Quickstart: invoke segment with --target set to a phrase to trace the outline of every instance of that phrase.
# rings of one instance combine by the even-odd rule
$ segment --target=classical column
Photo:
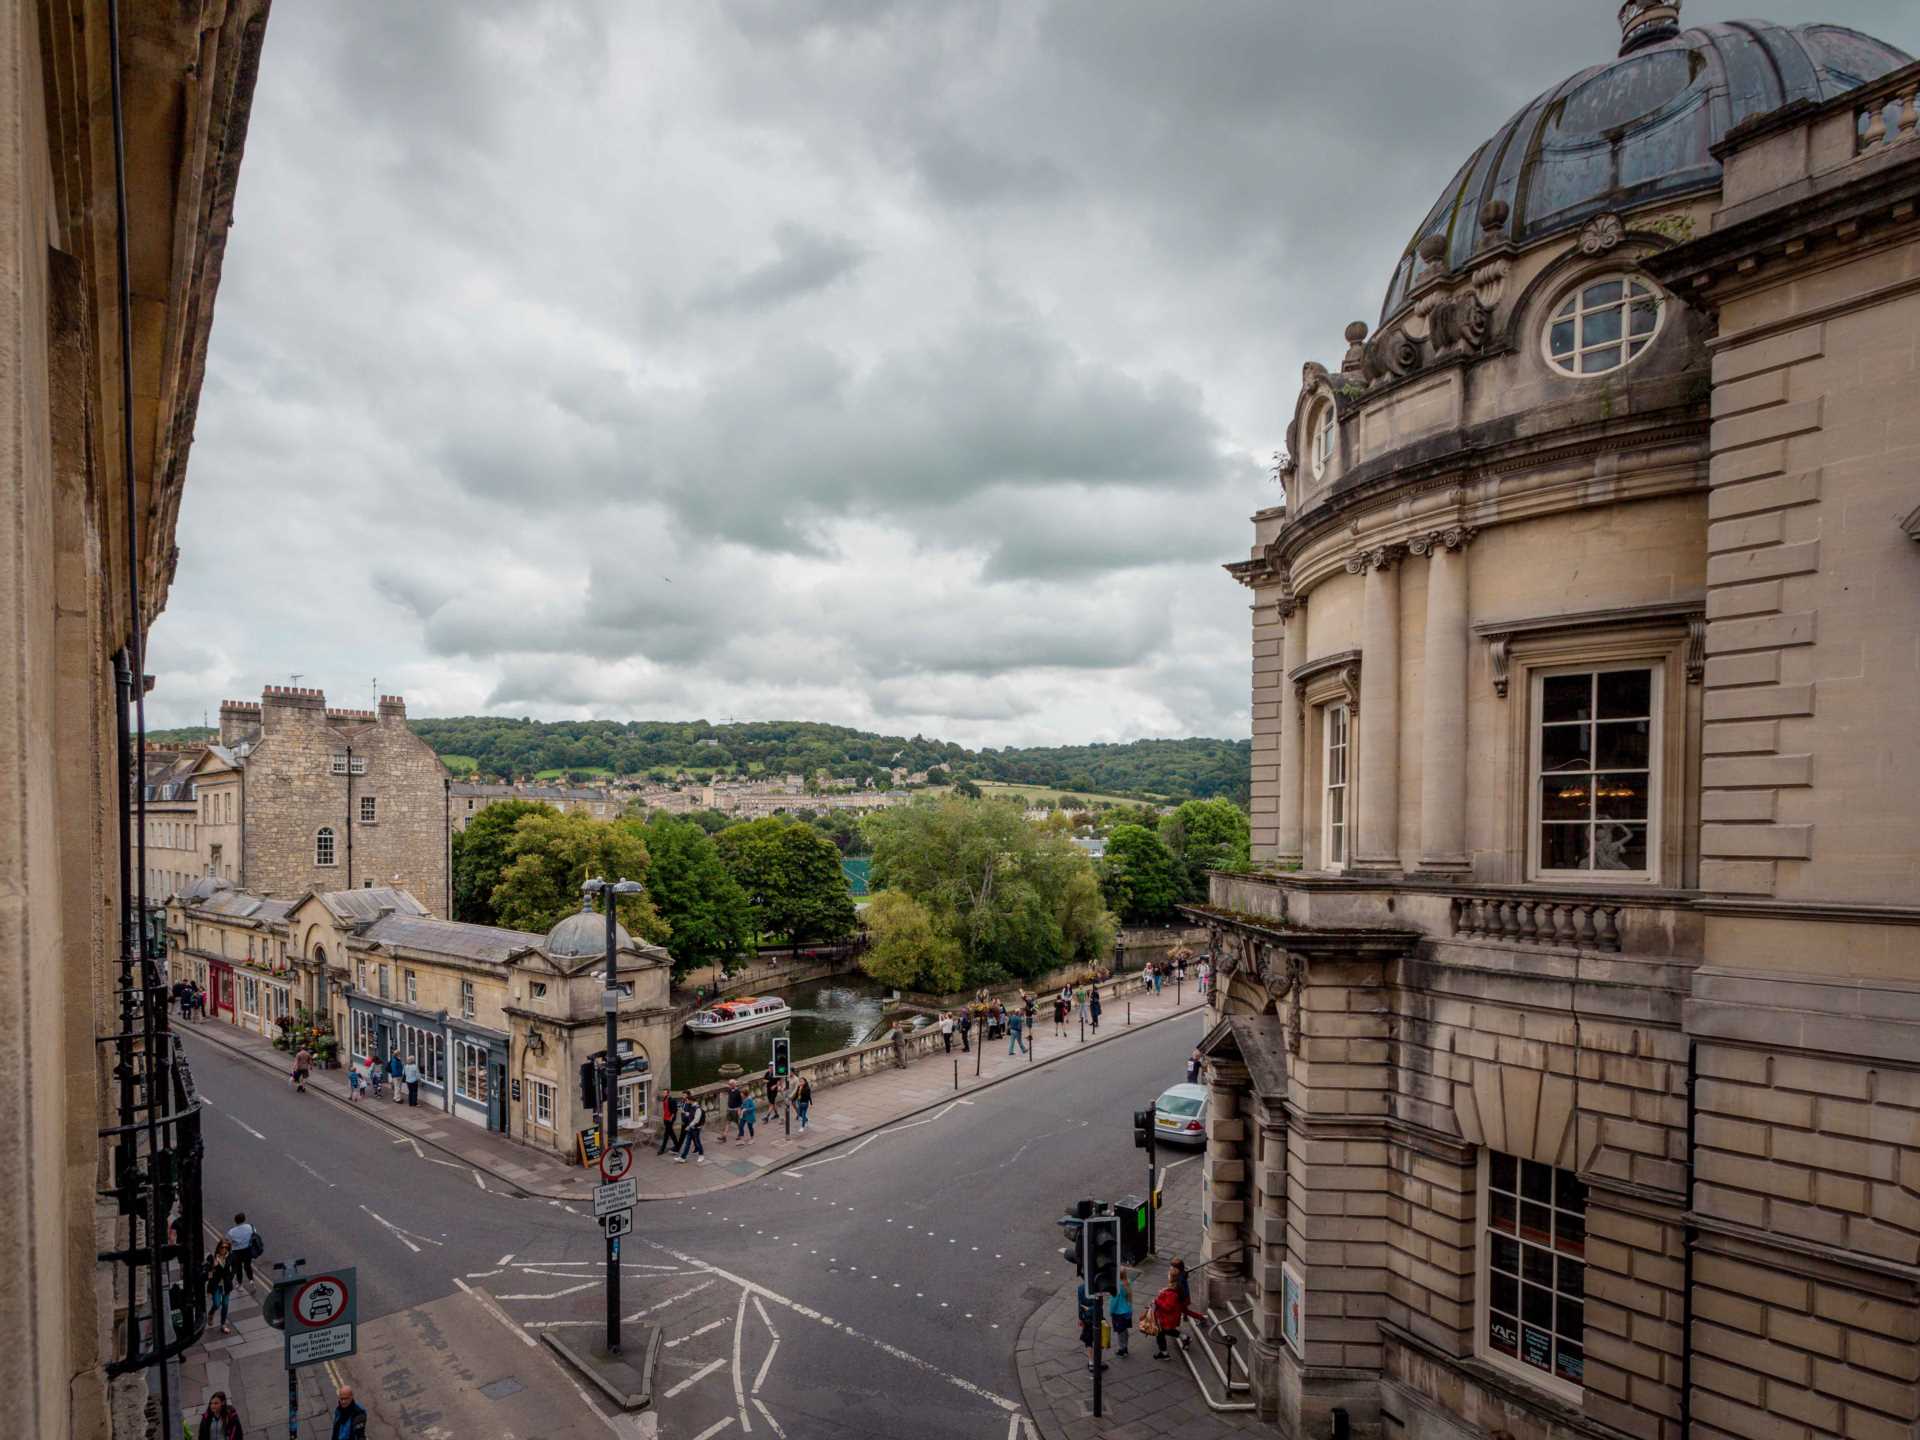
[[[1468,583],[1465,547],[1474,532],[1461,526],[1412,540],[1411,552],[1429,555],[1424,649],[1420,863],[1422,869],[1468,869],[1464,826],[1468,647]]]
[[[1306,662],[1307,623],[1304,601],[1290,596],[1279,601],[1277,607],[1284,624],[1283,647],[1284,660],[1278,699],[1280,704],[1278,829],[1276,858],[1283,863],[1299,864],[1303,859],[1304,719],[1300,700],[1288,675]]]
[[[1346,561],[1349,572],[1365,574],[1364,610],[1358,727],[1358,772],[1357,835],[1353,849],[1353,863],[1359,867],[1397,869],[1400,864],[1398,839],[1399,661],[1399,564],[1405,554],[1404,546],[1392,545],[1366,550]]]

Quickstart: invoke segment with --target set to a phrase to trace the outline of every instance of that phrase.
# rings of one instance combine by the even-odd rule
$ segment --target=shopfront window
[[[1478,1349],[1485,1357],[1577,1401],[1584,1383],[1584,1290],[1587,1188],[1571,1171],[1497,1152],[1483,1151],[1481,1175],[1485,1212]]]

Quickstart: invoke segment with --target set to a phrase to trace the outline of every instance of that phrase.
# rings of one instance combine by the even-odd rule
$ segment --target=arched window
[[[1335,405],[1329,400],[1320,403],[1312,412],[1310,454],[1313,473],[1316,479],[1323,477],[1334,456],[1337,439]]]
[[[335,831],[330,827],[322,827],[317,833],[315,845],[315,865],[331,867],[335,864]]]
[[[1643,277],[1615,274],[1582,281],[1553,308],[1542,339],[1547,360],[1561,374],[1583,376],[1605,373],[1623,367],[1650,345],[1661,324],[1664,308],[1659,290]]]

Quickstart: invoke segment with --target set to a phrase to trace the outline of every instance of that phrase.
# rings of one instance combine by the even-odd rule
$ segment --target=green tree
[[[490,897],[500,925],[542,933],[581,907],[581,884],[590,877],[647,881],[651,860],[644,840],[634,827],[577,813],[561,814],[548,812],[523,815],[515,824],[508,845],[509,861]],[[668,938],[668,931],[647,895],[622,897],[616,913],[631,935],[659,942]]]
[[[964,961],[964,982],[969,986],[1033,976],[1072,960],[1096,960],[1110,942],[1112,931],[1089,860],[1070,840],[1029,825],[1016,805],[951,797],[923,799],[870,817],[867,828],[874,845],[873,880],[876,888],[902,890],[927,909],[937,933],[954,940]]]
[[[1187,882],[1185,871],[1154,832],[1134,823],[1117,827],[1109,837],[1099,879],[1107,903],[1129,923],[1158,921],[1172,914],[1174,905],[1184,896]]]
[[[727,962],[754,944],[754,916],[749,900],[727,868],[712,837],[691,819],[657,813],[640,831],[652,863],[647,887],[659,912],[670,928],[667,944],[676,976],[705,965]]]
[[[760,934],[780,937],[796,944],[804,940],[840,940],[852,934],[855,924],[855,911],[840,864],[840,850],[811,826],[784,816],[773,816],[731,826],[714,838],[722,858],[752,906]]]
[[[971,778],[963,776],[955,781],[953,788],[954,793],[964,798],[977,800],[982,798],[983,793],[979,785]]]
[[[486,925],[501,924],[491,898],[509,861],[509,846],[517,821],[528,815],[554,816],[560,812],[545,804],[519,800],[508,800],[491,804],[476,813],[462,831],[454,833],[452,846],[453,920]]]
[[[938,932],[927,909],[902,891],[883,891],[874,896],[864,915],[871,944],[861,955],[861,968],[871,977],[894,988],[919,990],[946,995],[960,988],[964,981],[964,962],[956,942]]]
[[[1250,868],[1250,825],[1247,813],[1229,799],[1188,800],[1160,821],[1160,838],[1185,873],[1185,899],[1204,900],[1208,891],[1207,870],[1244,871]]]
[[[729,827],[733,822],[730,817],[720,812],[708,809],[699,809],[690,812],[687,818],[697,825],[709,835],[714,834]]]

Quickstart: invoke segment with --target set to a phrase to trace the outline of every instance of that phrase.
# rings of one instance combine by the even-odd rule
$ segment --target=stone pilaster
[[[1464,870],[1470,865],[1465,843],[1467,674],[1468,662],[1468,579],[1465,547],[1473,531],[1462,526],[1414,539],[1409,548],[1415,554],[1428,554],[1427,605],[1424,639],[1420,867],[1429,870]]]
[[[1253,624],[1251,718],[1251,764],[1249,804],[1253,855],[1259,860],[1273,856],[1280,845],[1279,829],[1283,813],[1281,794],[1284,753],[1283,729],[1290,696],[1284,671],[1283,628],[1287,611],[1284,601],[1276,607],[1277,586],[1258,588],[1252,610]]]
[[[1249,1214],[1248,1200],[1250,1077],[1244,1067],[1216,1060],[1209,1068],[1210,1093],[1208,1111],[1209,1145],[1201,1162],[1206,1168],[1206,1192],[1204,1201],[1207,1224],[1204,1253],[1209,1294],[1222,1282],[1237,1282],[1246,1272],[1246,1249]]]
[[[1363,638],[1358,733],[1358,768],[1357,833],[1352,853],[1355,866],[1397,870],[1400,864],[1398,826],[1399,784],[1399,563],[1406,552],[1401,546],[1380,546],[1348,559],[1348,572],[1365,574]]]
[[[1276,859],[1283,864],[1301,864],[1304,852],[1304,716],[1300,701],[1292,686],[1283,684],[1279,702],[1279,787]],[[1304,601],[1290,597],[1279,602],[1279,610],[1284,623],[1284,675],[1306,663],[1307,629]]]

